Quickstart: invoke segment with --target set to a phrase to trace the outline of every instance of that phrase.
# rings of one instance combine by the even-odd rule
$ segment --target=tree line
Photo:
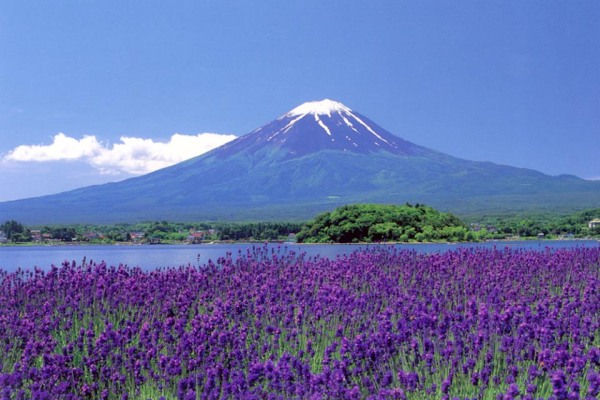
[[[493,232],[488,232],[488,236],[495,238],[503,238],[509,236],[532,237],[539,235],[541,232],[545,236],[556,237],[569,235],[576,238],[589,237],[596,237],[600,236],[600,228],[589,228],[589,222],[600,217],[600,208],[597,209],[591,209],[568,215],[544,214],[515,215],[509,216],[504,215],[494,216],[489,216],[477,219],[472,217],[468,219],[472,221],[477,221],[484,231],[487,227],[493,227]]]
[[[303,224],[298,222],[278,222],[200,223],[157,221],[145,222],[130,224],[94,225],[83,224],[79,225],[27,227],[18,221],[10,220],[0,225],[0,231],[4,233],[7,240],[14,243],[22,243],[37,240],[43,241],[48,240],[64,242],[88,242],[101,243],[130,242],[134,241],[143,243],[172,242],[182,242],[192,239],[194,234],[201,233],[201,242],[212,241],[231,241],[248,240],[265,241],[288,240],[290,235],[299,231]]]
[[[441,212],[422,204],[396,206],[390,205],[359,204],[344,206],[330,212],[320,214],[312,221],[306,223],[296,222],[184,222],[152,221],[128,224],[92,225],[87,224],[46,226],[26,226],[18,221],[10,220],[0,224],[0,238],[13,243],[28,242],[40,239],[67,242],[73,241],[99,243],[130,242],[180,242],[188,240],[193,233],[201,233],[201,242],[212,241],[233,241],[248,240],[263,241],[290,240],[294,233],[298,242],[369,242],[392,241],[404,242],[417,241],[477,241],[491,239],[504,239],[512,236],[535,237],[542,233],[546,237],[572,236],[576,238],[587,237],[600,237],[600,228],[590,229],[588,225],[589,221],[600,218],[600,208],[563,216],[553,214],[471,217],[462,220],[451,214]]]

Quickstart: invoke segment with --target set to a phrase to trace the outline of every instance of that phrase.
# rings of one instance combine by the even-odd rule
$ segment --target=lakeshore
[[[200,266],[210,261],[229,256],[234,258],[255,248],[266,247],[279,254],[294,252],[298,254],[303,253],[310,257],[326,257],[333,258],[350,254],[361,249],[381,247],[410,250],[424,254],[469,248],[524,249],[542,250],[546,248],[557,249],[561,248],[600,247],[600,240],[532,240],[443,243],[386,243],[376,244],[370,243],[348,244],[301,244],[285,242],[278,243],[250,242],[199,244],[176,244],[154,245],[145,244],[133,245],[94,244],[72,245],[5,246],[0,248],[0,270],[13,271],[18,268],[29,269],[36,267],[45,270],[49,269],[52,265],[59,266],[65,262],[79,264],[84,258],[89,262],[104,262],[108,265],[119,265],[138,266],[145,270],[192,265]]]

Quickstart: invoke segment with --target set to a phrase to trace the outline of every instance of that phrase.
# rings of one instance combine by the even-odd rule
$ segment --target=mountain
[[[0,220],[14,219],[29,224],[86,222],[93,223],[150,220],[261,220],[274,219],[305,220],[324,210],[330,210],[342,204],[362,202],[387,203],[421,202],[458,214],[491,213],[523,211],[567,211],[600,206],[600,182],[588,181],[569,175],[552,177],[533,170],[461,159],[419,146],[392,134],[361,114],[335,101],[325,100],[300,105],[272,122],[203,155],[152,173],[120,182],[88,187],[53,195],[0,203]]]
[[[222,157],[228,157],[240,153],[254,153],[266,148],[276,149],[278,154],[288,159],[301,157],[321,151],[328,150],[364,154],[371,154],[382,151],[398,155],[413,156],[419,154],[431,153],[431,151],[415,145],[389,133],[365,117],[357,113],[340,103],[326,99],[319,102],[310,102],[302,104],[274,121],[218,149]]]

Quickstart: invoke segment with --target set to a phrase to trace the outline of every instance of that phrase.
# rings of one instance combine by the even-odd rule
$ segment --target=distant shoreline
[[[51,247],[108,246],[171,246],[175,245],[200,246],[246,244],[267,244],[290,245],[352,245],[356,246],[375,245],[404,245],[457,244],[469,244],[488,243],[532,242],[537,241],[542,242],[565,241],[596,241],[600,243],[600,239],[592,237],[578,238],[555,238],[541,239],[534,237],[518,237],[520,238],[497,239],[478,241],[458,241],[454,242],[444,241],[422,242],[415,241],[405,242],[374,242],[340,243],[335,242],[323,243],[303,243],[283,241],[223,240],[216,240],[204,243],[174,242],[148,243],[120,242],[109,243],[93,242],[53,242],[49,243],[39,242],[1,243],[0,248],[7,247]]]

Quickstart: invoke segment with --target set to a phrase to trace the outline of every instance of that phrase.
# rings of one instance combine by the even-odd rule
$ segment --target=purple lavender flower
[[[539,252],[532,251],[466,250],[424,256],[394,249],[370,249],[334,259],[285,256],[261,245],[234,258],[231,254],[201,268],[168,268],[149,272],[134,268],[87,264],[81,267],[69,263],[46,273],[40,270],[0,276],[0,301],[4,306],[0,324],[0,360],[15,360],[12,365],[2,365],[0,384],[2,396],[14,398],[27,394],[48,392],[52,398],[120,396],[140,396],[140,388],[147,383],[179,396],[246,398],[348,398],[405,396],[422,390],[430,397],[448,396],[454,383],[473,387],[482,399],[502,381],[509,385],[504,396],[535,397],[539,385],[550,375],[555,397],[581,393],[576,383],[588,375],[587,397],[598,396],[597,365],[600,353],[591,343],[599,323],[588,316],[600,313],[597,290],[600,278],[597,266],[600,259],[599,249],[580,249]],[[528,382],[522,394],[515,382]],[[440,379],[440,371],[451,371]],[[498,370],[498,363],[509,366]]]
[[[590,371],[588,374],[587,379],[589,383],[588,390],[588,396],[595,397],[599,395],[600,395],[600,374]]]
[[[553,391],[553,395],[558,399],[563,399],[567,398],[567,394],[566,377],[562,370],[558,370],[551,374],[551,379]]]

